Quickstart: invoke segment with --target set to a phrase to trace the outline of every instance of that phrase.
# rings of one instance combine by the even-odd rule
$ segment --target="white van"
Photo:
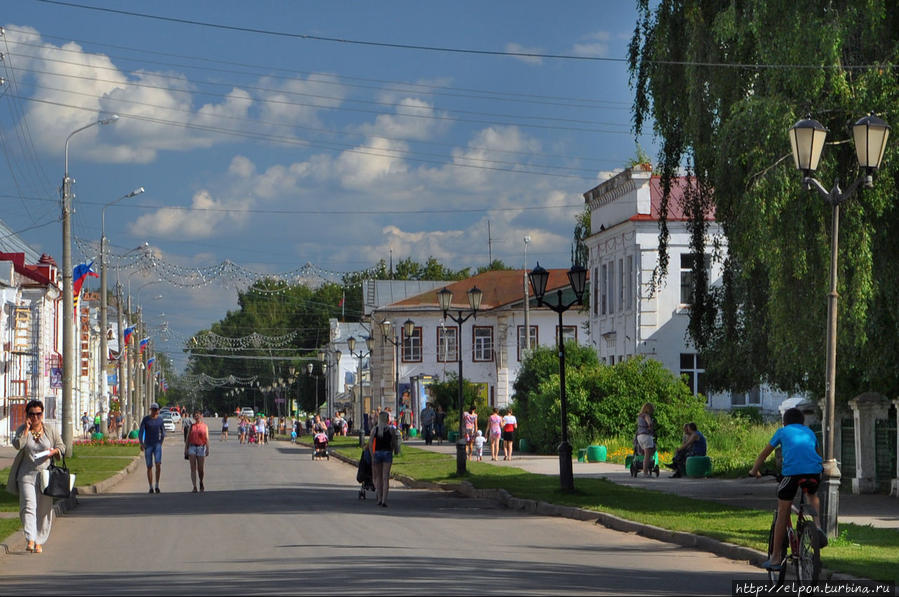
[[[240,416],[245,416],[250,418],[254,418],[255,413],[254,409],[251,407],[242,407],[240,411]]]

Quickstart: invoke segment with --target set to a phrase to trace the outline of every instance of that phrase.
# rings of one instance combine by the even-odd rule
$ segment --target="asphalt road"
[[[143,466],[105,495],[81,497],[79,508],[56,521],[43,554],[13,553],[0,559],[0,588],[3,594],[272,594],[295,593],[336,594],[631,594],[635,595],[730,594],[732,578],[763,580],[760,569],[705,553],[618,532],[583,522],[511,512],[489,501],[470,499],[446,493],[392,487],[388,508],[379,508],[373,499],[359,501],[354,468],[336,460],[312,462],[310,449],[279,441],[260,447],[219,442],[215,436],[207,463],[206,494],[193,494],[181,446],[172,439],[165,445],[161,494],[149,496]]]

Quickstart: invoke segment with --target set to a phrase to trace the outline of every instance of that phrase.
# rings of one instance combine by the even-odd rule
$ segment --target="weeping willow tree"
[[[665,190],[681,168],[696,179],[685,200],[694,252],[707,252],[707,223],[701,215],[713,208],[728,241],[722,284],[710,287],[696,270],[697,289],[688,332],[707,362],[708,382],[712,388],[744,390],[762,381],[787,390],[823,395],[826,313],[830,259],[830,206],[812,191],[804,190],[790,154],[787,129],[808,113],[831,131],[817,175],[829,188],[837,178],[845,189],[859,174],[849,126],[872,110],[895,126],[899,123],[899,7],[893,1],[747,0],[660,1],[638,0],[638,20],[628,53],[634,97],[633,120],[637,134],[650,123],[660,142],[659,170]],[[899,319],[899,211],[897,207],[898,154],[894,136],[871,189],[862,189],[841,208],[839,269],[838,400],[845,401],[861,391],[876,390],[894,397],[899,391]],[[660,227],[660,274],[666,274],[667,229]]]

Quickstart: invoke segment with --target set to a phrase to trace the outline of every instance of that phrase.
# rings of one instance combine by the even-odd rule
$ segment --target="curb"
[[[725,558],[749,563],[758,566],[768,558],[767,553],[751,548],[722,541],[706,536],[671,530],[622,518],[608,513],[528,499],[514,497],[504,489],[476,489],[468,480],[457,483],[441,483],[420,481],[401,474],[390,474],[392,478],[413,489],[439,490],[456,492],[470,498],[490,499],[498,502],[510,509],[546,516],[554,516],[595,523],[620,532],[634,533],[647,538],[708,552]],[[821,580],[863,581],[870,580],[821,568]],[[358,462],[331,450],[331,455],[344,463],[357,466]]]
[[[110,489],[121,481],[139,466],[141,456],[138,455],[123,469],[111,477],[92,485],[75,487],[70,497],[56,501],[52,507],[54,519],[59,517],[77,508],[79,495],[96,495],[101,494]],[[19,529],[6,538],[0,545],[3,551],[1,555],[7,555],[14,552],[24,552],[26,543],[23,532]]]

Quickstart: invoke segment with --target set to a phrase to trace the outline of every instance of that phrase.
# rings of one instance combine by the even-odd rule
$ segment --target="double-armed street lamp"
[[[873,188],[873,174],[880,166],[884,153],[890,129],[887,123],[872,113],[856,121],[852,129],[858,163],[863,172],[852,183],[846,191],[841,191],[838,180],[829,192],[813,175],[818,167],[828,130],[820,123],[810,117],[799,121],[790,129],[789,134],[795,166],[801,171],[806,189],[815,189],[832,207],[830,290],[828,296],[827,333],[826,337],[824,443],[824,460],[823,475],[826,488],[822,520],[828,537],[836,538],[838,530],[839,491],[841,477],[834,448],[836,362],[838,303],[837,280],[838,254],[839,209],[842,204],[852,197],[860,185],[866,188]]]
[[[127,198],[131,198],[144,192],[144,187],[139,187],[115,200],[104,205],[101,211],[100,267],[101,287],[100,321],[101,335],[101,363],[102,375],[106,375],[108,356],[108,306],[107,289],[106,244],[107,240],[105,236],[105,212],[107,208]],[[105,390],[101,398],[101,427],[100,432],[105,435],[107,431],[107,420],[106,415],[109,401],[108,390]],[[101,388],[107,388],[105,376],[101,384]]]
[[[385,320],[380,323],[382,334],[382,340],[387,342],[393,345],[395,349],[394,372],[395,407],[397,416],[400,408],[399,381],[399,350],[401,343],[401,338],[393,332],[393,324],[389,320]],[[412,320],[407,319],[403,324],[403,328],[406,338],[411,337],[414,332],[415,325]]]
[[[563,491],[572,491],[574,487],[572,457],[572,447],[568,439],[568,424],[565,373],[565,353],[562,314],[574,305],[583,305],[583,296],[585,291],[587,271],[583,266],[576,264],[567,272],[570,285],[575,295],[574,300],[564,303],[562,289],[556,290],[556,304],[547,303],[544,299],[549,278],[549,272],[540,266],[538,261],[537,266],[528,274],[536,301],[538,306],[545,306],[558,313],[558,339],[561,413],[561,442],[558,447],[560,464],[560,483]]]
[[[367,351],[360,350],[359,352],[355,352],[356,341],[355,337],[349,337],[346,341],[351,357],[358,359],[356,386],[356,390],[358,394],[358,416],[355,423],[357,427],[360,447],[364,445],[364,409],[362,385],[362,362],[364,358],[370,357],[374,342],[370,336],[365,339]]]
[[[464,429],[463,414],[464,410],[463,397],[463,360],[461,347],[462,331],[462,324],[470,318],[475,317],[480,308],[484,293],[476,286],[467,291],[470,312],[463,316],[463,309],[457,309],[455,316],[449,313],[452,306],[453,293],[445,287],[437,292],[440,307],[443,313],[444,321],[448,318],[457,324],[457,337],[456,348],[458,364],[458,398],[459,420],[459,435],[456,445],[457,467],[457,475],[462,477],[466,472],[466,442],[464,436]]]
[[[73,181],[69,175],[68,164],[69,142],[74,135],[94,126],[105,125],[116,121],[118,116],[114,115],[106,119],[101,119],[72,131],[66,138],[64,149],[64,177],[62,187],[62,282],[63,304],[63,374],[62,397],[62,439],[66,446],[66,453],[71,456],[74,436],[73,431],[73,398],[76,354],[73,285],[73,271],[71,251],[71,238],[72,186]]]

